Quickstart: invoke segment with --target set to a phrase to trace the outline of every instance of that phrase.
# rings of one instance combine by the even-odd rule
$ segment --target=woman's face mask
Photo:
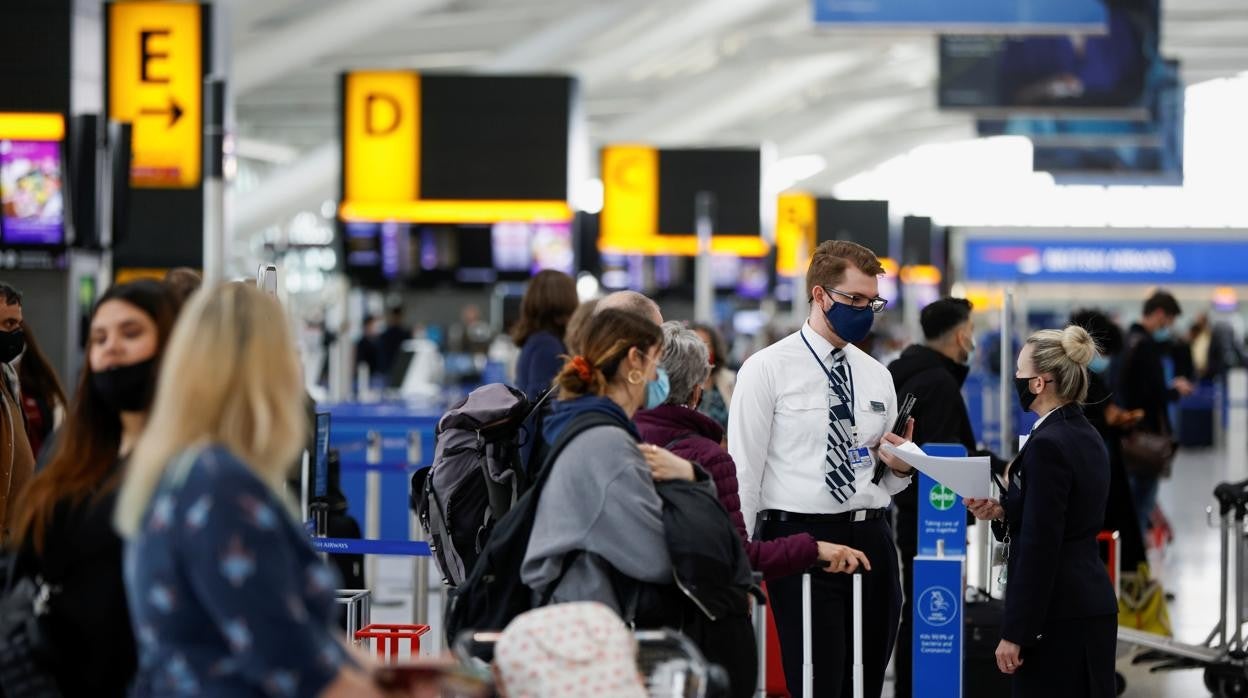
[[[665,403],[670,393],[670,386],[669,377],[666,371],[662,366],[658,366],[656,371],[657,375],[655,379],[648,382],[647,387],[645,409],[653,409],[658,407]]]

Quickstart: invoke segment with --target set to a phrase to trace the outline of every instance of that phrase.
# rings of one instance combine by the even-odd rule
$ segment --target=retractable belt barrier
[[[330,554],[351,554],[426,557],[431,555],[429,543],[420,541],[382,540],[326,538],[317,538],[313,537],[312,542],[314,547],[318,552]]]

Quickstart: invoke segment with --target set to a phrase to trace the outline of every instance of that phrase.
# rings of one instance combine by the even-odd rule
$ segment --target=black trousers
[[[758,536],[762,540],[771,540],[802,532],[809,533],[818,540],[849,546],[861,550],[871,563],[872,569],[863,579],[863,648],[865,696],[878,698],[882,694],[885,672],[896,641],[902,600],[897,555],[891,528],[885,518],[855,523],[810,524],[766,521],[759,524]],[[848,698],[852,695],[853,637],[852,576],[815,571],[812,575],[812,654],[814,666],[813,696],[823,698]],[[768,582],[788,688],[793,695],[801,695],[803,671],[801,574]]]
[[[1022,665],[1013,677],[1013,698],[1113,698],[1116,694],[1115,666],[1117,634],[1117,616],[1110,616],[1054,621],[1044,626],[1044,640],[1034,646],[1024,648],[1022,652]]]
[[[911,698],[913,694],[912,672],[913,652],[912,644],[913,626],[912,601],[913,597],[914,558],[917,553],[917,514],[913,511],[904,510],[899,507],[896,512],[896,543],[901,559],[901,577],[904,600],[902,605],[899,634],[896,645],[896,660],[894,664],[896,698]],[[918,489],[912,485],[911,490]]]

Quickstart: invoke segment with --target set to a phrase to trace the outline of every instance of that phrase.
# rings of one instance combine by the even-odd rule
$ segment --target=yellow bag
[[[1150,577],[1148,565],[1142,562],[1136,572],[1122,573],[1120,596],[1118,601],[1119,607],[1118,625],[1172,638],[1172,630],[1164,590],[1158,582]]]

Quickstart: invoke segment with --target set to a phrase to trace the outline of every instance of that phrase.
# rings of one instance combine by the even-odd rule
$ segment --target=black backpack
[[[534,608],[533,592],[521,579],[521,570],[534,524],[541,492],[560,453],[580,433],[598,426],[621,426],[619,419],[599,412],[590,412],[574,418],[545,456],[542,466],[530,488],[518,499],[505,516],[499,519],[466,578],[457,588],[450,590],[446,616],[447,639],[452,643],[462,632],[503,630],[517,615]],[[548,587],[552,592],[558,584],[557,580]]]
[[[429,538],[431,552],[446,585],[454,587],[462,583],[473,566],[496,522],[503,517],[527,488],[527,479],[520,455],[522,440],[536,438],[526,433],[524,424],[546,399],[547,391],[535,405],[518,389],[499,383],[478,387],[443,415],[437,426],[434,458],[430,467],[416,471],[411,478],[410,503]]]
[[[709,662],[723,668],[729,676],[730,691],[726,695],[745,697],[753,695],[757,676],[757,649],[753,625],[749,615],[749,595],[756,594],[763,602],[739,536],[717,496],[703,484],[679,480],[656,483],[656,490],[663,502],[663,517],[666,541],[675,583],[683,598],[679,621],[673,618],[669,624],[675,625],[699,647]]]

